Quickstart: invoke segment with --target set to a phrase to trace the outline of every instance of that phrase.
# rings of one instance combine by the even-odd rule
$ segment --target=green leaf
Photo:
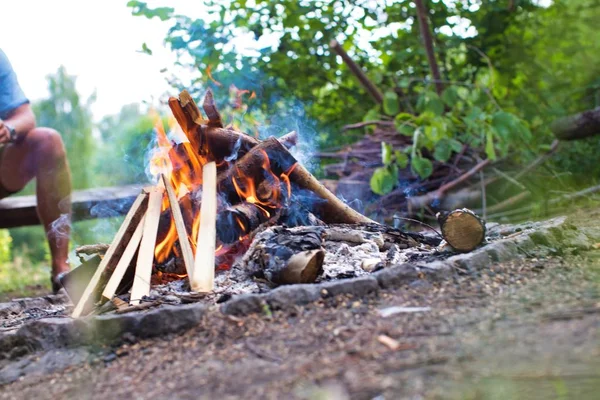
[[[401,168],[405,168],[408,164],[408,156],[403,152],[397,149],[394,153],[395,161],[397,165]]]
[[[399,103],[397,95],[394,91],[386,91],[384,95],[383,104],[383,108],[384,112],[388,115],[394,115],[398,114],[399,110]]]
[[[461,150],[462,152],[463,144],[461,143],[455,139],[448,139],[450,147],[454,152],[459,153]]]
[[[152,50],[148,47],[146,43],[145,42],[142,44],[142,48],[141,52],[146,54],[151,55],[153,54]]]
[[[446,88],[442,94],[441,98],[442,100],[447,106],[452,107],[460,100],[459,94],[454,86],[449,86],[451,87]]]
[[[420,156],[416,156],[412,158],[411,163],[412,170],[422,179],[425,179],[431,175],[433,171],[433,166],[432,162],[428,159]]]
[[[381,195],[387,194],[393,190],[397,182],[397,175],[395,178],[393,171],[385,167],[381,167],[376,169],[373,174],[370,181],[371,190],[375,193]]]
[[[507,139],[511,136],[511,132],[514,128],[514,117],[512,114],[502,111],[500,111],[495,113],[492,117],[491,123],[493,127],[498,134],[502,139]]]
[[[397,131],[401,134],[407,136],[412,136],[414,132],[414,128],[412,122],[411,122],[414,118],[414,116],[410,114],[406,113],[399,113],[395,118],[394,122]]]
[[[486,141],[485,148],[486,154],[489,159],[494,160],[496,159],[496,154],[493,139],[493,134],[491,130],[488,130],[486,134]]]
[[[427,100],[425,105],[425,109],[426,111],[430,111],[434,114],[439,116],[443,114],[444,110],[444,104],[437,94],[433,93],[429,93],[427,97]]]
[[[378,108],[372,108],[365,114],[363,118],[363,122],[370,121],[375,121],[380,119],[379,112]]]
[[[442,139],[435,144],[434,157],[437,161],[446,162],[450,157],[452,153],[452,149],[450,145],[450,141],[447,139]]]
[[[391,164],[392,160],[393,149],[392,146],[384,142],[381,143],[382,151],[382,164],[387,165]]]

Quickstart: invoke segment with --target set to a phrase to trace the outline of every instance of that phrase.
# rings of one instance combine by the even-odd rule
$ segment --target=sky
[[[82,0],[30,0],[8,1],[0,1],[0,47],[8,56],[18,77],[19,82],[26,95],[32,100],[44,98],[48,94],[46,76],[56,71],[60,65],[64,65],[68,73],[77,76],[77,89],[85,100],[96,90],[97,100],[93,106],[94,119],[98,120],[104,115],[118,113],[122,105],[134,102],[156,102],[159,96],[171,90],[160,70],[173,65],[176,57],[162,44],[170,22],[131,16],[131,9],[126,7],[127,0],[86,1]],[[178,12],[193,16],[201,15],[196,2],[188,0],[171,0],[155,1],[149,0],[149,7],[171,5]],[[152,56],[140,52],[144,41],[154,51]]]

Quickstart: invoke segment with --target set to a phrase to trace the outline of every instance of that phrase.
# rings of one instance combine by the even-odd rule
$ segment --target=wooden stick
[[[342,47],[335,39],[330,42],[330,47],[341,57],[348,67],[357,78],[363,86],[378,104],[381,104],[383,101],[383,96],[379,90],[369,79],[364,72],[350,57]]]
[[[77,318],[83,315],[85,307],[95,291],[105,270],[110,273],[117,264],[119,257],[123,252],[134,232],[135,228],[141,219],[142,219],[148,205],[148,197],[147,193],[142,193],[137,198],[126,216],[124,221],[112,242],[104,257],[75,307],[72,314],[72,318]]]
[[[159,185],[148,190],[149,194],[148,208],[146,214],[140,246],[137,260],[134,280],[131,292],[130,303],[132,305],[139,304],[142,297],[149,295],[151,276],[157,235],[164,189]]]
[[[189,277],[193,273],[194,259],[192,248],[190,243],[179,203],[173,188],[168,178],[163,174],[161,174],[169,200],[171,210],[177,232],[179,238],[180,248],[181,249],[184,263],[188,275]]]
[[[213,92],[209,89],[206,93],[203,103],[203,108],[209,120],[208,125],[218,127],[223,127],[222,119],[214,101]]]
[[[102,296],[108,300],[112,299],[116,292],[139,247],[142,236],[145,218],[144,216],[138,224],[136,229],[120,259],[103,292]]]
[[[439,187],[437,190],[429,192],[424,195],[409,198],[408,203],[409,209],[415,208],[419,209],[424,207],[441,198],[447,192],[477,173],[485,167],[490,164],[491,160],[489,159],[485,159],[477,164],[471,169],[455,179]]]
[[[194,272],[191,276],[191,289],[195,292],[208,293],[214,289],[215,252],[216,232],[217,189],[216,178],[216,163],[210,162],[204,165],[203,170],[202,201],[200,215],[200,220],[194,268]]]

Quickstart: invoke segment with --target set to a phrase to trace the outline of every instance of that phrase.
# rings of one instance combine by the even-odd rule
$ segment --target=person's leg
[[[71,177],[64,146],[60,134],[53,129],[40,127],[31,131],[16,143],[7,145],[4,150],[0,164],[0,183],[7,191],[16,192],[21,190],[31,179],[36,178],[36,186],[38,209],[38,214],[46,232],[52,258],[52,278],[56,277],[59,273],[69,271],[68,252],[70,229],[71,203]]]

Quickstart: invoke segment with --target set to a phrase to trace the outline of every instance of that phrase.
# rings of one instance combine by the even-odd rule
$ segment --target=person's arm
[[[14,128],[18,137],[28,132],[34,128],[36,124],[35,117],[29,103],[21,105],[12,111],[6,119],[2,120],[0,118],[0,144],[10,141],[10,127]]]

